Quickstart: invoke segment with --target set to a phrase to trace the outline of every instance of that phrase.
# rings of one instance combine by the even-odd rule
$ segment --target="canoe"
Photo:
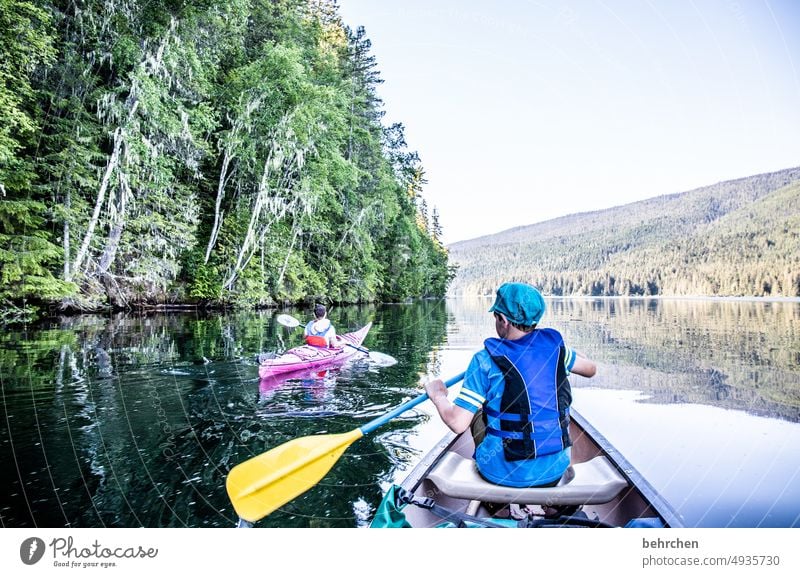
[[[424,457],[399,486],[390,490],[372,522],[371,527],[401,526],[422,527],[481,525],[475,519],[497,525],[539,527],[553,526],[608,527],[684,527],[681,518],[670,505],[607,440],[578,413],[571,408],[572,465],[556,487],[522,488],[504,487],[490,483],[479,476],[473,457],[475,445],[470,431],[457,435],[449,433]],[[556,507],[579,506],[578,512],[565,510],[559,515],[550,510],[547,518],[543,506]],[[387,524],[386,519],[396,515],[399,509],[407,524]],[[415,505],[398,502],[395,494],[413,498]],[[391,512],[386,514],[387,503]],[[509,515],[510,509],[517,515]],[[512,503],[515,507],[503,506]]]
[[[342,363],[360,351],[355,347],[360,347],[373,323],[369,323],[357,331],[338,335],[347,345],[341,348],[329,348],[304,345],[290,349],[283,354],[274,358],[263,360],[259,366],[259,375],[262,380],[272,376],[314,368],[332,366]]]

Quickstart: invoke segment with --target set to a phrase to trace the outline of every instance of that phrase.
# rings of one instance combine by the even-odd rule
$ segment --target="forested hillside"
[[[452,294],[492,294],[500,282],[512,280],[531,282],[550,295],[663,295],[800,296],[800,167],[741,179],[600,211],[572,215],[451,245],[451,260],[460,268],[451,286]]]
[[[341,20],[334,0],[0,0],[0,306],[6,318],[24,317],[35,305],[87,310],[161,303],[188,303],[261,305],[317,299],[338,302],[390,300],[444,294],[449,277],[447,255],[421,194],[425,178],[421,160],[406,144],[402,125],[384,126],[376,86],[382,81],[364,29],[351,30]]]

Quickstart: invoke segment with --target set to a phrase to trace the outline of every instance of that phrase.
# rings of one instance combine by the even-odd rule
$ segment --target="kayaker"
[[[327,311],[325,306],[321,304],[316,304],[314,308],[315,319],[311,321],[306,325],[304,334],[306,344],[314,346],[340,348],[340,347],[334,326],[327,317]]]
[[[484,341],[485,348],[474,355],[469,365],[460,391],[453,403],[448,399],[445,385],[438,379],[426,383],[425,388],[445,424],[457,434],[469,428],[477,412],[481,409],[485,433],[482,439],[476,438],[475,461],[480,474],[487,480],[496,484],[515,487],[552,486],[558,482],[570,464],[569,409],[572,399],[568,375],[573,373],[587,377],[593,377],[597,369],[593,362],[565,345],[559,332],[550,328],[536,328],[545,310],[545,300],[536,288],[522,283],[505,283],[498,289],[495,302],[489,310],[495,316],[495,327],[498,337]]]

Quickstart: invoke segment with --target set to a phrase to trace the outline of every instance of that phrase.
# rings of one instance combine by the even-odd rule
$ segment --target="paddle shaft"
[[[353,348],[361,352],[365,353],[369,355],[372,352],[368,350],[368,349],[354,345],[350,343],[344,343],[345,345]]]
[[[284,314],[279,316],[284,318],[278,318],[279,324],[292,329],[299,327],[302,324],[297,319],[288,314]],[[368,349],[354,345],[350,343],[344,343],[344,345],[349,346],[361,352],[368,354],[371,352]],[[292,320],[291,324],[284,323],[284,319]]]
[[[361,432],[366,435],[403,413],[429,399],[427,393],[423,393],[422,395],[410,400],[391,411],[371,421],[360,428]],[[448,388],[461,381],[464,377],[466,373],[462,373],[448,380],[443,384]]]
[[[295,329],[301,326],[298,320],[288,315],[282,315],[290,319],[295,323],[296,322],[298,324],[290,324],[292,325],[282,323],[279,320],[279,323],[288,328]],[[343,345],[351,347],[361,352],[368,354],[371,352],[366,348],[360,347],[350,343],[344,342]]]

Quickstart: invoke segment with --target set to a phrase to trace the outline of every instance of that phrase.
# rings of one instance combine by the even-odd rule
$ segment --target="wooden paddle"
[[[294,439],[237,465],[229,472],[226,482],[226,490],[235,510],[241,519],[254,523],[311,488],[323,478],[353,442],[428,399],[425,393],[362,426],[347,433],[309,436]],[[465,376],[461,373],[444,383],[449,387],[461,381]]]
[[[388,354],[372,351],[364,347],[360,347],[342,340],[340,341],[343,345],[351,347],[368,355],[371,361],[375,362],[379,367],[387,367],[392,366],[397,363],[396,359]],[[278,323],[289,328],[295,328],[300,325],[300,321],[291,315],[285,314],[281,314],[276,317]]]

